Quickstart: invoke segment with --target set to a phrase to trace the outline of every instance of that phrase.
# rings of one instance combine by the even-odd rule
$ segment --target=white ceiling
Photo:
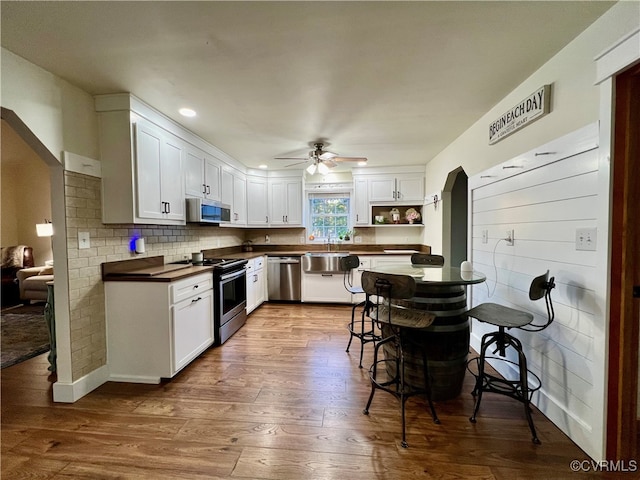
[[[305,155],[314,140],[327,139],[329,150],[345,156],[368,156],[370,165],[404,165],[425,164],[609,8],[614,2],[577,1],[451,2],[10,2],[2,1],[2,46],[94,95],[129,91],[251,168],[264,163],[275,169],[289,163],[272,157]],[[181,118],[176,111],[185,105],[198,111],[195,119]]]

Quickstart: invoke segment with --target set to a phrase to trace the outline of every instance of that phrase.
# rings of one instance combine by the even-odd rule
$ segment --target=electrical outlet
[[[354,237],[355,244],[356,243],[362,243],[362,238],[361,236],[358,236]]]
[[[299,239],[299,243],[301,244],[305,244],[305,238],[304,236],[300,236]]]
[[[597,243],[596,241],[597,237],[597,228],[580,228],[576,230],[576,234],[575,245],[576,250],[589,251],[596,251]]]
[[[512,229],[508,230],[507,231],[506,237],[505,239],[508,246],[513,246],[514,244],[514,230]]]
[[[270,243],[270,236],[267,234],[265,234],[265,243]]]
[[[78,232],[78,248],[81,249],[86,249],[90,248],[90,236],[89,232]]]
[[[483,244],[487,244],[488,242],[488,231],[489,230],[486,229],[482,230],[482,242]]]

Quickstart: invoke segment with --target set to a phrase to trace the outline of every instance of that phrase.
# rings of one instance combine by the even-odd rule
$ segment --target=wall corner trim
[[[595,85],[597,85],[634,63],[640,58],[640,28],[638,28],[619,40],[594,58],[596,65],[596,76]]]
[[[101,178],[101,163],[94,159],[80,155],[65,151],[63,151],[63,165],[65,170],[77,173],[84,174],[95,177]]]

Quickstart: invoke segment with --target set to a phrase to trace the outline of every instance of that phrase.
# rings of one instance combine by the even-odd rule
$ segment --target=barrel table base
[[[461,286],[418,284],[415,298],[397,303],[411,308],[427,310],[438,315],[431,327],[423,329],[407,329],[411,342],[422,346],[427,352],[428,369],[430,380],[431,396],[433,400],[449,400],[460,395],[466,371],[468,357],[470,334],[469,321],[466,313],[466,290]],[[419,348],[415,348],[409,343],[405,348],[405,377],[407,382],[416,388],[424,388],[424,373],[423,363]],[[385,349],[385,358],[394,358],[395,352],[389,344]],[[394,374],[392,362],[387,362],[387,372],[390,376]],[[382,329],[383,338],[390,334],[389,326]]]

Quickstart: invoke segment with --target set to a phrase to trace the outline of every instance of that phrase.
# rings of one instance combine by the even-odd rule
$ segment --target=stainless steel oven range
[[[214,306],[214,330],[216,340],[215,344],[221,345],[246,323],[246,269],[247,260],[239,259],[205,258],[203,263],[214,267],[213,271],[215,299]]]

